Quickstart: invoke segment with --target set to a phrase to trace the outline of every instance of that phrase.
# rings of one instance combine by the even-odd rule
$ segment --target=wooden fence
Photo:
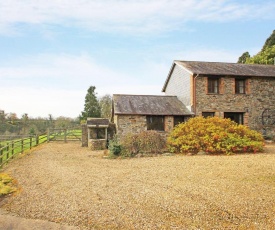
[[[54,141],[64,141],[65,143],[69,141],[81,141],[82,137],[82,133],[81,129],[74,128],[72,129],[48,129],[47,136],[47,142]]]
[[[12,138],[8,138],[4,137],[0,138],[0,167],[1,167],[11,159],[15,157],[15,155],[22,153],[27,150],[31,149],[36,146],[43,143],[53,141],[62,141],[66,142],[71,141],[81,141],[82,135],[82,133],[80,129],[48,129],[48,132],[44,134],[34,136],[22,137],[15,140]]]
[[[20,139],[9,141],[0,142],[0,167],[2,167],[2,165],[6,163],[16,155],[32,148],[47,141],[47,135],[45,134],[41,134],[43,135],[38,135],[34,136],[24,137]]]

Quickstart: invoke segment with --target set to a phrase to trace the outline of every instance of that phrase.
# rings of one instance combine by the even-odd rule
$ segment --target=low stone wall
[[[107,144],[105,139],[90,139],[88,143],[89,148],[92,150],[102,150],[106,149],[106,144]]]

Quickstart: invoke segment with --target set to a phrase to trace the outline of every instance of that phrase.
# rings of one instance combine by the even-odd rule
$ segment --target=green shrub
[[[158,132],[154,131],[143,131],[143,132],[136,134],[129,134],[123,138],[122,138],[121,142],[123,146],[123,154],[127,156],[131,156],[135,155],[139,153],[155,153],[153,154],[161,153],[162,151],[166,146],[166,142],[165,140]]]
[[[120,155],[122,150],[122,146],[119,142],[118,138],[116,136],[113,138],[114,139],[109,141],[109,145],[108,148],[111,154],[116,156]]]
[[[229,119],[223,119],[216,117],[210,117],[206,118],[200,117],[194,117],[196,118],[189,119],[187,123],[182,123],[175,127],[173,131],[170,134],[167,141],[169,150],[173,152],[182,153],[196,153],[200,151],[204,151],[208,153],[224,153],[228,154],[233,153],[256,152],[263,150],[264,140],[261,134],[243,125],[239,125]]]

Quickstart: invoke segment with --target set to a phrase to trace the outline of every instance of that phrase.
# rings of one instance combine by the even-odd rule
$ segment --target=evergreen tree
[[[85,98],[84,111],[82,111],[81,118],[83,120],[88,118],[89,117],[100,117],[101,115],[101,111],[98,100],[96,96],[96,92],[95,91],[96,87],[92,86],[90,86],[88,90]]]
[[[243,64],[246,63],[247,59],[251,57],[250,56],[249,52],[245,52],[242,54],[243,55],[239,57],[238,62],[239,63]]]
[[[273,33],[266,39],[265,43],[262,48],[261,51],[252,57],[251,58],[248,52],[242,53],[244,54],[240,57],[239,58],[238,63],[253,64],[265,64],[274,65],[275,63],[275,30],[273,30]]]
[[[266,49],[267,47],[271,47],[275,45],[275,30],[273,30],[273,32],[265,42],[264,47],[263,45],[262,51]]]

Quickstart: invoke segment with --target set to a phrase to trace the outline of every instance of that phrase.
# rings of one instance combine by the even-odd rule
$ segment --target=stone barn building
[[[211,62],[185,61],[174,61],[171,68],[162,90],[167,95],[177,96],[178,100],[185,104],[189,110],[196,116],[218,116],[224,118],[229,118],[238,123],[246,125],[253,129],[261,132],[265,135],[275,135],[275,66],[271,65],[258,65]]]

